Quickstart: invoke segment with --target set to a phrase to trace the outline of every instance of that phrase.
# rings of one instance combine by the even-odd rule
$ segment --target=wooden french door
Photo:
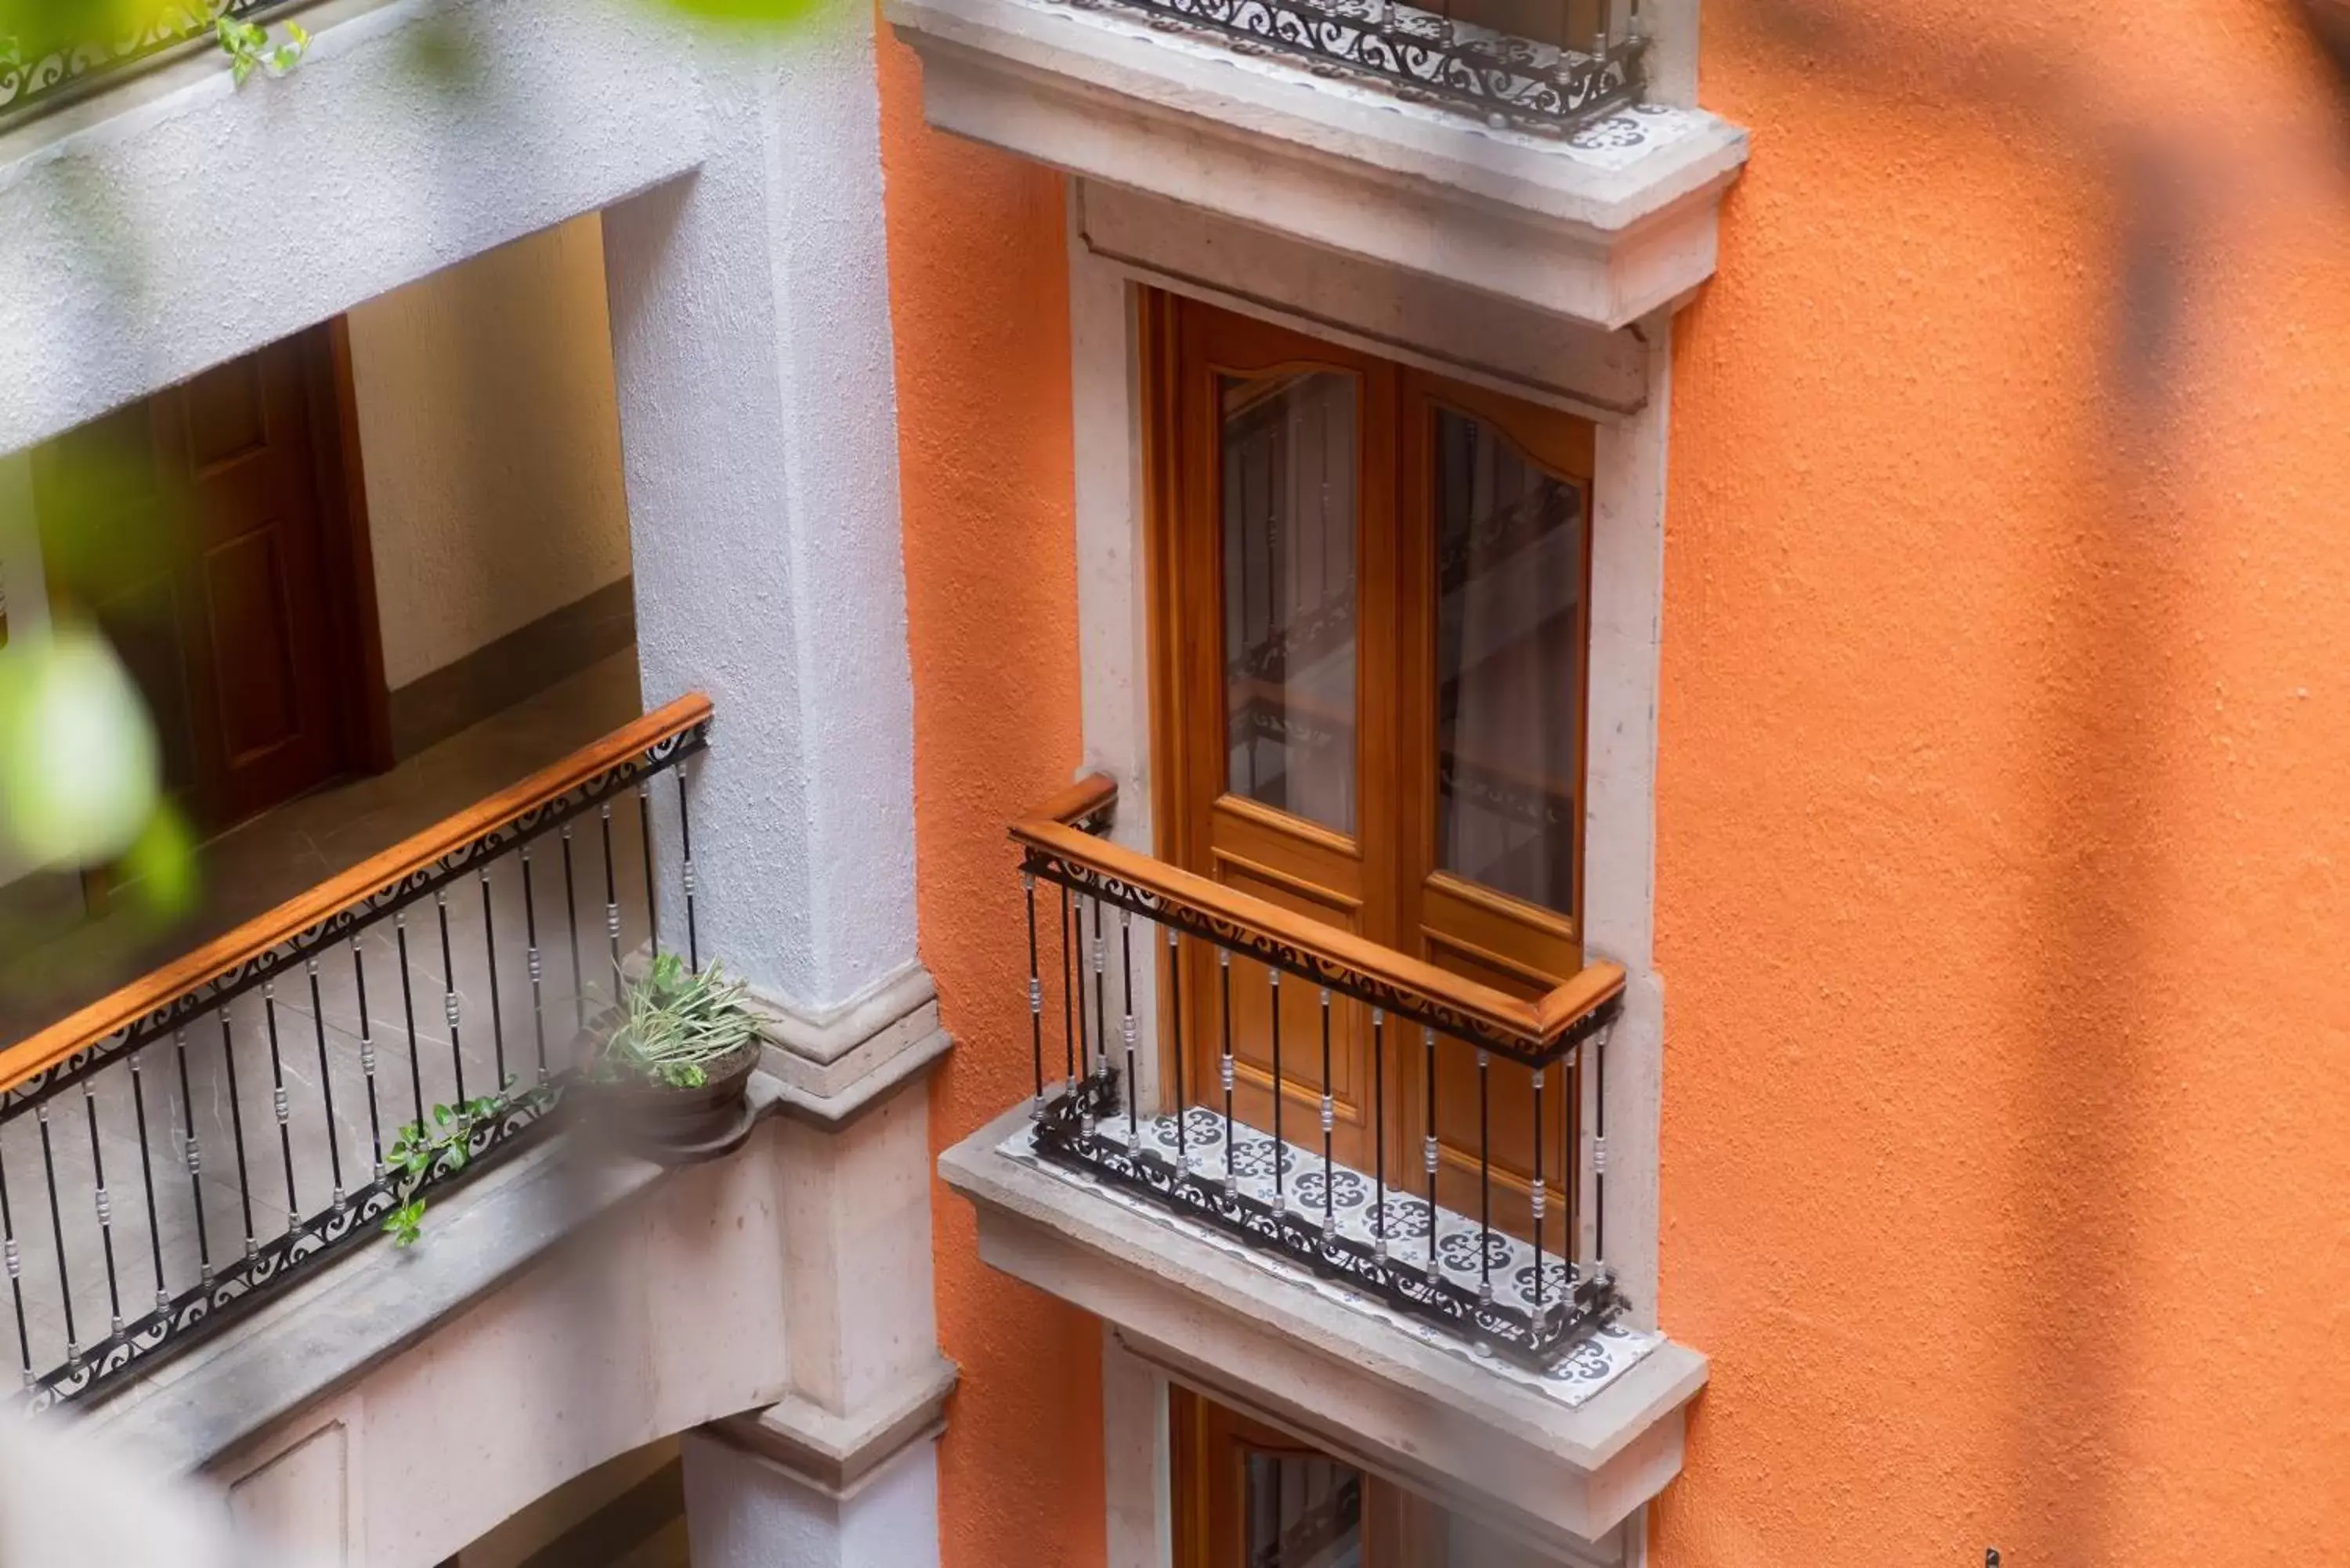
[[[1162,853],[1192,871],[1517,995],[1536,996],[1581,968],[1579,909],[1592,429],[1586,421],[1187,300],[1152,294],[1145,315],[1153,362],[1159,743],[1167,757]],[[1330,1008],[1330,1085],[1339,1160],[1365,1168],[1378,1151],[1367,1010],[1343,1000]],[[1471,1206],[1480,1175],[1475,1053],[1440,1044],[1433,1127],[1441,1151],[1440,1201]],[[1314,988],[1294,980],[1278,990],[1284,1137],[1315,1142],[1322,1090],[1322,1007]],[[1274,1017],[1264,970],[1243,959],[1230,971],[1237,1114],[1271,1129]],[[1495,1220],[1516,1230],[1526,1223],[1534,1134],[1524,1074],[1496,1073],[1491,1086]],[[1418,1030],[1388,1030],[1385,1150],[1391,1171],[1413,1170],[1430,1116]],[[1223,977],[1201,952],[1184,977],[1188,1017],[1220,1020]],[[1212,1083],[1221,1031],[1194,1029],[1191,1082]],[[1548,1116],[1544,1169],[1564,1172],[1564,1127]]]
[[[1431,1509],[1381,1480],[1180,1386],[1170,1391],[1172,1486],[1175,1501],[1173,1560],[1178,1568],[1444,1568],[1440,1520]]]
[[[71,432],[36,452],[33,469],[44,562],[54,602],[94,619],[113,643],[148,703],[159,733],[166,786],[202,828],[221,828],[307,790],[357,762],[364,695],[353,692],[361,664],[353,649],[353,580],[366,570],[339,514],[341,485],[328,328],[319,328],[218,367]]]

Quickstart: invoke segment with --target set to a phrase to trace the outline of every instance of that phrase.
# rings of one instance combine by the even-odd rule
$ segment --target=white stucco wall
[[[355,306],[348,318],[386,679],[395,690],[627,575],[629,556],[599,218],[589,213]]]

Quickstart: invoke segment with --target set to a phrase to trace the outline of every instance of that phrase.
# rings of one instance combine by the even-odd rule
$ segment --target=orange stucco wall
[[[1060,182],[1035,166],[928,130],[921,123],[917,62],[883,30],[880,67],[910,654],[914,674],[918,892],[921,952],[938,984],[943,1023],[959,1044],[933,1083],[930,1128],[941,1148],[1030,1094],[1024,922],[1005,824],[1069,780],[1079,758],[1067,279]],[[940,1342],[963,1373],[941,1451],[941,1531],[948,1568],[1098,1563],[1105,1552],[1097,1322],[983,1266],[969,1204],[935,1184],[933,1213]]]
[[[2337,951],[2350,844],[2350,125],[2282,12],[2248,4],[2064,6],[1999,17],[1955,0],[1761,1],[1706,10],[1702,99],[1755,132],[1753,163],[1724,209],[1721,275],[1676,326],[1659,768],[1659,957],[1668,992],[1661,1307],[1667,1327],[1714,1357],[1683,1474],[1655,1515],[1662,1568],[1881,1568],[1892,1564],[2123,1565],[2349,1563],[2350,982]],[[933,1137],[948,1143],[1026,1092],[1017,892],[1002,823],[1068,774],[1078,755],[1065,251],[1056,181],[921,128],[914,63],[885,40],[882,70],[916,719],[922,943],[961,1047],[933,1093]],[[1103,1553],[1097,1329],[977,1263],[968,1206],[937,1191],[941,1335],[965,1372],[943,1450],[941,1490],[949,1568],[1094,1564]]]
[[[2350,1263],[2350,976],[2338,961],[2350,788],[2350,99],[2330,99],[2283,9],[2255,5],[2063,6],[2047,16],[1905,1],[1707,8],[1702,101],[1755,131],[1752,163],[1723,212],[1721,274],[1676,328],[1659,761],[1659,948],[1669,1016],[1662,1149],[1663,1321],[1714,1357],[1682,1477],[1658,1510],[1658,1561],[1669,1568],[1981,1563],[2125,1565],[2350,1563],[2350,1356],[2341,1341]]]

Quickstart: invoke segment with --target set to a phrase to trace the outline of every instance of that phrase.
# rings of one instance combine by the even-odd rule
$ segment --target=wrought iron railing
[[[684,697],[0,1054],[0,1239],[25,1403],[39,1408],[107,1391],[374,1234],[403,1199],[469,1177],[544,1131],[572,1063],[572,1040],[616,998],[624,953],[679,939],[698,968],[687,763],[705,747],[710,702]],[[413,1190],[392,1152],[403,1126],[439,1127],[434,1106],[491,1100],[457,1150],[438,1148]],[[663,875],[659,842],[679,845],[673,876]]]
[[[68,23],[82,21],[91,8],[58,7],[59,20],[43,32],[0,38],[0,123],[30,117],[106,88],[122,78],[191,46],[210,47],[216,20],[224,16],[258,22],[317,0],[154,0],[151,5],[127,4],[115,14],[120,30],[110,36],[77,36],[67,30]]]
[[[1620,966],[1598,961],[1531,1002],[1463,978],[1097,837],[1115,808],[1115,786],[1097,775],[1010,830],[1023,852],[1035,1100],[1029,1142],[1036,1157],[1337,1282],[1388,1307],[1537,1370],[1555,1367],[1625,1306],[1606,1258],[1606,1047],[1626,981]],[[1354,1162],[1338,1158],[1334,1049],[1349,1033],[1367,1055],[1367,1082],[1352,1087]],[[1162,1105],[1144,1105],[1138,1058],[1154,1035]],[[1058,911],[1039,918],[1038,884],[1058,888]],[[1058,968],[1058,1007],[1048,1004],[1047,981]]]
[[[1153,26],[1192,30],[1219,39],[1239,52],[1295,57],[1315,74],[1359,79],[1409,100],[1436,104],[1471,115],[1492,126],[1562,135],[1641,99],[1647,41],[1636,0],[1621,9],[1604,5],[1597,25],[1582,34],[1557,27],[1552,38],[1515,36],[1457,16],[1454,0],[1436,0],[1434,9],[1389,0],[1068,0],[1084,8],[1128,8],[1145,14]],[[1558,0],[1562,21],[1575,9],[1575,0]]]

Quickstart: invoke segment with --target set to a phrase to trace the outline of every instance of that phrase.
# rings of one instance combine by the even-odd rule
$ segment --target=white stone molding
[[[1274,1275],[1229,1244],[1139,1218],[1126,1204],[1003,1152],[1028,1113],[1024,1106],[1008,1113],[941,1157],[941,1176],[978,1209],[983,1260],[1105,1319],[1123,1347],[1170,1375],[1539,1548],[1586,1564],[1623,1562],[1618,1526],[1679,1472],[1685,1407],[1705,1381],[1704,1357],[1666,1340],[1576,1406],[1303,1282]]]
[[[1718,198],[1746,159],[1746,132],[1699,109],[1659,105],[1625,112],[1565,139],[1490,129],[1457,113],[1408,103],[1378,89],[1314,74],[1275,55],[1243,55],[1181,30],[1162,30],[1118,6],[1076,7],[1060,0],[885,0],[884,15],[923,60],[923,109],[931,124],[1094,180],[1178,201],[1348,256],[1486,291],[1547,313],[1617,329],[1683,299],[1713,271]]]
[[[953,1044],[940,1024],[934,981],[920,965],[909,965],[849,1002],[822,1011],[806,1011],[760,988],[749,988],[748,1003],[760,1020],[764,1070],[778,1083],[783,1112],[833,1128],[858,1116],[941,1059]]]

